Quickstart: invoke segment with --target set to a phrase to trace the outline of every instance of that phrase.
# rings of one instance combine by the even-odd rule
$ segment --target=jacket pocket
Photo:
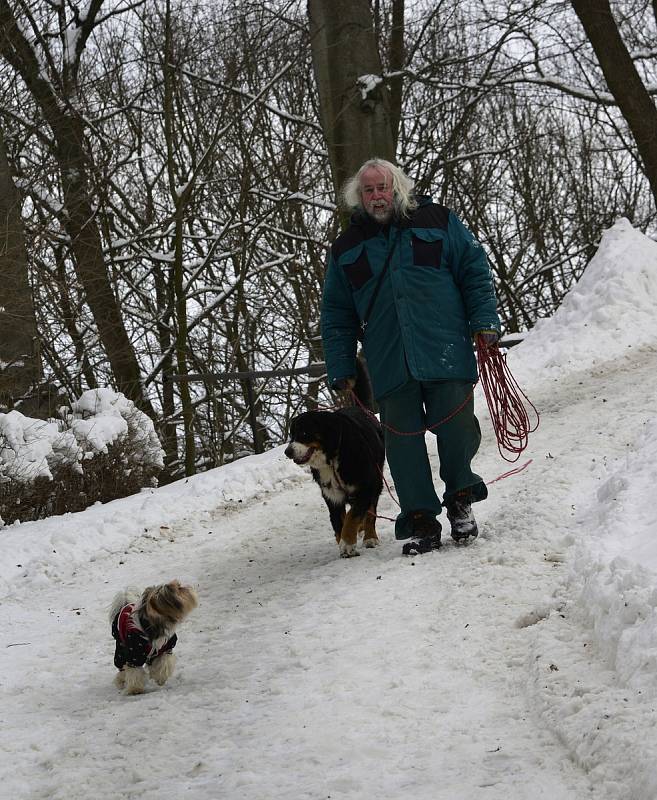
[[[339,262],[344,271],[347,278],[354,290],[360,289],[373,275],[373,274],[364,246],[360,245],[341,256]]]
[[[414,266],[424,267],[429,266],[439,268],[441,262],[443,243],[441,234],[428,229],[418,229],[412,229],[412,238],[413,262]]]

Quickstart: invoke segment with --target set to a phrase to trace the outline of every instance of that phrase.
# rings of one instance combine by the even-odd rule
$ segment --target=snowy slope
[[[483,535],[471,546],[459,549],[448,540],[440,552],[404,559],[387,521],[378,523],[382,546],[350,561],[339,559],[322,500],[307,474],[284,459],[281,448],[177,484],[82,512],[0,531],[2,641],[0,648],[0,776],[5,796],[15,798],[147,798],[172,797],[246,799],[309,798],[449,800],[556,800],[653,800],[657,795],[657,733],[654,722],[657,640],[657,533],[651,492],[657,461],[657,325],[650,311],[657,299],[657,246],[621,220],[605,234],[598,253],[557,314],[539,325],[509,356],[510,365],[543,416],[526,455],[534,461],[524,472],[491,485],[491,497],[476,508]],[[196,583],[202,603],[180,632],[178,672],[168,684],[133,699],[120,696],[112,685],[112,643],[104,611],[114,592],[126,584],[144,585],[175,577]],[[475,468],[490,481],[504,470],[479,396],[484,442]],[[386,494],[380,513],[394,517],[395,505]]]
[[[556,376],[623,357],[633,348],[655,344],[655,310],[657,306],[657,243],[633,228],[627,219],[620,218],[612,228],[604,232],[598,251],[552,318],[538,321],[514,356],[518,361],[519,376],[542,374]]]
[[[99,503],[83,512],[24,524],[17,523],[0,531],[0,595],[13,591],[16,583],[24,585],[41,584],[68,572],[72,565],[93,561],[105,554],[119,552],[141,540],[169,538],[171,522],[183,521],[200,513],[234,509],[266,493],[297,485],[305,479],[297,467],[282,456],[283,446],[267,453],[247,458],[157,489],[144,489],[140,494],[103,505]]]

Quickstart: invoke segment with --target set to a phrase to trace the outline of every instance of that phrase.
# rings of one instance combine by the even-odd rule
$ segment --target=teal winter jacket
[[[376,398],[380,398],[400,387],[411,378],[422,381],[442,380],[475,382],[478,374],[471,338],[480,330],[500,330],[492,275],[483,248],[450,209],[433,203],[429,197],[417,197],[419,207],[406,218],[383,227],[365,213],[355,214],[347,230],[337,238],[330,249],[321,309],[321,330],[329,383],[355,375],[357,336],[390,247],[397,240],[394,252],[375,301],[365,331],[363,346]]]

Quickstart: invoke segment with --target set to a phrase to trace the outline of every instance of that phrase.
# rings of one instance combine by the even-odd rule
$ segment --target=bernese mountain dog
[[[294,417],[290,424],[290,441],[284,454],[300,465],[308,465],[325,501],[341,556],[346,558],[359,555],[357,547],[358,534],[362,531],[364,547],[375,547],[379,541],[376,531],[376,509],[383,485],[383,469],[385,452],[382,428],[373,414],[374,406],[370,381],[364,364],[359,356],[357,360],[357,376],[354,392],[367,411],[358,406],[342,408],[334,411],[310,411]]]

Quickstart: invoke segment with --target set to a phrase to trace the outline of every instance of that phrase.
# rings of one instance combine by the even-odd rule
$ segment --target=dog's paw
[[[360,555],[355,545],[351,544],[347,544],[344,540],[341,540],[339,547],[340,547],[340,556],[344,558],[348,558],[358,556]]]
[[[373,537],[365,538],[363,541],[363,546],[367,548],[373,548],[379,545],[381,541],[375,536]]]
[[[141,694],[145,692],[144,686],[137,685],[133,685],[125,688],[125,694],[129,696]]]
[[[149,675],[152,680],[160,686],[163,686],[174,673],[176,658],[172,653],[167,653],[156,658],[149,667]]]
[[[146,681],[146,673],[140,666],[139,668],[126,666],[122,673],[124,676],[124,693],[127,695],[135,695],[144,693]]]

